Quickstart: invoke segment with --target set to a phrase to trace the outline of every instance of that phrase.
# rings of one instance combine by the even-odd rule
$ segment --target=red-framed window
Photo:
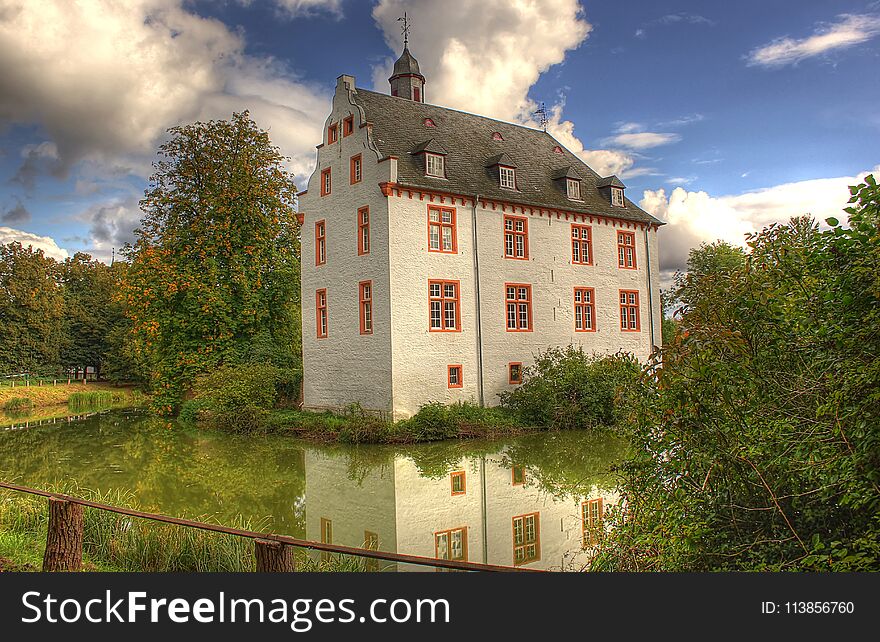
[[[523,284],[507,283],[505,287],[506,323],[506,328],[508,332],[521,331],[532,331],[532,292],[530,284]]]
[[[353,132],[353,116],[347,116],[343,121],[343,137],[350,136]]]
[[[595,294],[593,288],[574,288],[575,332],[591,332],[596,330]]]
[[[359,282],[360,334],[373,334],[372,293],[372,280]]]
[[[451,494],[454,495],[461,495],[466,494],[466,471],[455,471],[450,474]]]
[[[326,225],[325,220],[320,220],[315,223],[315,262],[316,266],[326,264]]]
[[[522,217],[508,216],[504,216],[503,220],[504,224],[504,254],[505,258],[525,260],[529,258],[528,237],[528,219]]]
[[[338,139],[338,123],[334,123],[328,126],[328,133],[327,137],[328,141],[328,145],[335,143]]]
[[[326,338],[328,335],[328,320],[327,297],[327,289],[320,289],[316,291],[316,328],[317,338]]]
[[[457,231],[456,210],[451,208],[428,205],[428,252],[453,253],[457,252]]]
[[[418,86],[413,88],[414,96],[414,102],[421,102],[421,90]]]
[[[448,383],[448,388],[462,388],[463,384],[463,373],[461,364],[448,365],[447,379]]]
[[[370,217],[369,206],[359,208],[357,213],[358,223],[358,255],[364,255],[370,253],[371,238],[370,233]]]
[[[518,385],[522,383],[523,373],[523,367],[521,362],[510,362],[508,365],[508,378],[509,384]]]
[[[512,479],[511,483],[515,486],[520,485],[524,485],[526,480],[526,470],[524,466],[513,466],[511,473],[511,477]]]
[[[590,500],[584,501],[581,506],[583,545],[585,547],[597,544],[603,532],[603,526],[604,510],[602,497]]]
[[[626,290],[619,290],[620,308],[620,325],[621,331],[635,332],[640,331],[640,318],[639,295],[638,291]]]
[[[513,557],[514,565],[522,565],[540,560],[541,553],[540,546],[540,516],[538,512],[513,517]]]
[[[362,155],[358,154],[350,158],[350,184],[354,184],[359,183],[362,179]]]
[[[620,231],[617,233],[618,245],[618,251],[619,267],[625,269],[636,269],[635,232],[628,232]]]
[[[467,526],[434,533],[435,541],[435,558],[448,560],[467,561],[468,557],[467,532]]]
[[[331,176],[331,169],[329,167],[321,171],[321,196],[325,196],[330,194],[332,185]]]
[[[582,265],[592,265],[593,261],[592,241],[591,226],[571,224],[571,231],[572,253],[572,263]]]
[[[428,284],[429,294],[429,330],[433,332],[450,331],[460,331],[460,281],[434,280],[429,280]]]

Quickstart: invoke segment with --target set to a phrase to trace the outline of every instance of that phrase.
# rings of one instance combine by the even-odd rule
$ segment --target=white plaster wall
[[[477,348],[473,268],[471,210],[456,199],[457,206],[451,205],[449,196],[442,202],[435,196],[434,204],[455,208],[457,224],[457,254],[428,252],[427,206],[432,203],[429,196],[421,200],[417,193],[404,192],[402,197],[388,197],[391,225],[390,238],[390,287],[392,295],[391,311],[394,327],[392,346],[395,415],[400,418],[413,414],[425,403],[435,401],[450,403],[461,400],[478,401],[477,374]],[[461,332],[429,332],[429,304],[428,281],[433,279],[458,280],[460,289]],[[462,364],[462,388],[448,388],[447,367],[454,364]]]
[[[378,163],[378,154],[370,146],[367,127],[361,127],[363,114],[349,99],[349,92],[342,86],[337,86],[330,115],[325,123],[323,146],[319,147],[316,169],[309,181],[307,193],[300,196],[300,211],[304,213],[302,232],[302,305],[304,380],[303,387],[304,407],[314,409],[328,408],[337,409],[354,402],[371,411],[389,412],[392,406],[390,301],[388,247],[388,206],[377,184],[388,180],[389,162]],[[359,281],[373,280],[373,335],[361,335],[359,318]],[[371,245],[370,254],[358,256],[357,210],[364,206],[370,207]],[[327,288],[328,310],[328,337],[320,340],[316,337],[315,291],[321,288]],[[326,220],[326,264],[315,266],[315,221]],[[362,182],[350,186],[350,158],[358,153],[362,155]],[[332,168],[332,188],[329,196],[320,196],[321,170]],[[331,122],[340,123],[339,141],[326,145],[326,128]],[[354,114],[354,133],[346,137],[342,136],[342,119]]]
[[[372,468],[362,479],[350,479],[347,456],[332,457],[307,449],[305,455],[306,486],[305,490],[306,540],[321,541],[321,518],[332,520],[333,543],[357,547],[363,546],[365,530],[379,535],[379,550],[392,552],[397,551],[394,466]]]
[[[575,222],[592,226],[593,265],[574,265],[571,260],[571,219],[524,214],[529,221],[529,260],[518,260],[503,258],[503,215],[512,213],[509,206],[505,212],[490,209],[478,209],[478,241],[480,253],[481,304],[483,324],[483,349],[486,404],[497,405],[500,392],[514,388],[508,382],[508,363],[520,361],[527,365],[533,364],[535,355],[551,346],[580,345],[585,351],[605,354],[625,350],[645,360],[652,352],[644,230],[623,228],[635,232],[637,270],[618,268],[617,239],[618,227],[610,223]],[[533,332],[506,332],[504,283],[532,283]],[[593,332],[576,332],[574,328],[574,287],[594,287],[597,331]],[[619,289],[639,290],[641,332],[622,332],[619,321]],[[655,324],[655,343],[659,344],[660,338],[658,278],[654,278],[652,283]],[[652,263],[658,275],[656,232],[650,231]],[[521,208],[516,208],[514,215],[523,216]]]

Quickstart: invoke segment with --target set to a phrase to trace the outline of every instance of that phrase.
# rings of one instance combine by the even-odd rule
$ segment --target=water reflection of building
[[[434,558],[457,559],[492,564],[550,570],[579,569],[588,560],[589,550],[601,530],[604,510],[618,500],[615,494],[593,487],[586,496],[557,498],[537,484],[526,469],[506,463],[500,455],[462,458],[456,469],[441,476],[424,477],[412,459],[398,456],[393,462],[366,470],[353,480],[345,457],[326,457],[316,451],[307,451],[305,464],[306,484],[306,538],[315,540]]]

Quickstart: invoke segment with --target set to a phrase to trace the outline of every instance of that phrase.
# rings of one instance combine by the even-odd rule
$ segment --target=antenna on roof
[[[402,31],[404,38],[404,47],[407,48],[408,44],[408,37],[411,25],[406,12],[404,12],[404,16],[396,20],[399,22],[403,22]]]
[[[542,129],[545,133],[547,131],[547,127],[549,120],[547,115],[547,111],[545,107],[545,103],[542,101],[539,108],[533,113],[539,117],[539,122]]]
[[[115,261],[115,246],[111,251],[111,267],[112,267]]]

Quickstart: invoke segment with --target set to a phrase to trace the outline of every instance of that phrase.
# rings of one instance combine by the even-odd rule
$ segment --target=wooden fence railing
[[[464,571],[521,572],[543,572],[538,570],[462,561],[437,559],[405,554],[366,549],[300,539],[288,536],[257,532],[108,505],[57,493],[1,482],[0,488],[46,497],[49,503],[49,517],[46,548],[44,556],[43,571],[75,571],[81,569],[82,557],[84,507],[107,511],[128,516],[247,538],[254,541],[255,568],[257,572],[291,572],[296,571],[293,554],[293,547],[415,565]]]

